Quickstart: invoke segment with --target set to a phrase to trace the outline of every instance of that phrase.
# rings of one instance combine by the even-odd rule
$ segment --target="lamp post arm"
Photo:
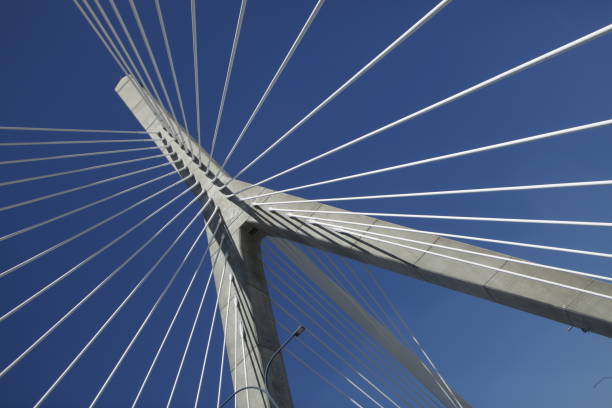
[[[271,365],[271,364],[276,357],[289,342],[293,339],[294,335],[292,334],[291,336],[287,338],[283,344],[274,352],[267,364],[265,369],[264,380],[266,389],[269,389],[268,382],[268,376]]]
[[[218,406],[218,408],[222,408],[223,407],[230,401],[240,392],[249,389],[253,389],[258,390],[265,393],[267,396],[272,405],[276,408],[280,408],[276,402],[272,397],[268,391],[266,389],[254,386],[246,386],[237,390]]]

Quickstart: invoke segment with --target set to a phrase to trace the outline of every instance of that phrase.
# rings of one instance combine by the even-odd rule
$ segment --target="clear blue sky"
[[[244,180],[252,183],[611,23],[612,2],[603,0],[517,1],[456,0],[245,175]],[[568,332],[566,326],[379,270],[385,288],[401,308],[448,381],[475,407],[606,407],[612,398],[612,381],[593,388],[599,378],[612,375],[610,339],[574,330]],[[608,35],[351,148],[271,182],[267,187],[279,189],[611,118],[612,37]],[[108,129],[138,129],[138,124],[112,90],[122,74],[72,2],[21,0],[0,5],[1,95],[0,125]],[[366,1],[328,0],[226,170],[235,173],[435,5],[435,1]],[[603,128],[494,152],[301,191],[299,195],[310,198],[606,179],[610,178],[610,128]],[[223,159],[314,5],[315,1],[252,1],[248,4],[216,151]],[[349,210],[367,211],[612,221],[610,186],[556,191],[346,202],[340,206]],[[144,259],[100,294],[0,382],[0,406],[30,407],[106,316],[153,261]],[[102,257],[0,326],[1,364],[6,365],[99,280],[164,223],[159,220],[144,227],[109,257]],[[50,407],[82,406],[90,401],[165,280],[159,277],[131,304],[47,402]],[[209,150],[240,1],[198,1],[202,104],[202,141]],[[607,229],[437,221],[397,221],[410,227],[607,252],[612,252],[612,236]],[[127,218],[0,281],[0,305],[2,313],[76,263],[75,255],[89,253],[140,217],[160,206],[164,200],[153,200]],[[98,406],[122,406],[125,394],[131,400],[143,375],[138,358],[150,359],[189,276],[184,272],[143,338],[126,362]],[[116,202],[0,244],[0,264],[2,270],[136,201],[125,196]],[[162,1],[191,129],[195,128],[191,31],[188,1]],[[146,180],[141,176],[82,194],[0,213],[0,235]],[[0,206],[145,167],[141,164],[75,177],[0,188]],[[289,359],[288,366],[297,407],[349,406],[346,400]],[[486,247],[542,263],[610,276],[608,260],[489,245]],[[110,161],[106,158],[0,167],[1,181]],[[176,369],[176,354],[165,353],[143,400],[143,406],[162,406],[169,391],[169,372]],[[193,338],[198,350],[188,360],[187,379],[180,384],[175,407],[192,402],[206,331],[202,327]],[[171,83],[152,1],[137,2],[169,87]],[[183,343],[198,299],[192,296],[167,348],[177,350]],[[0,149],[0,160],[60,153],[60,148]],[[192,229],[162,270],[173,271],[197,233]],[[1,132],[0,140],[45,140],[69,136]],[[183,227],[173,226],[149,253],[158,254]],[[141,191],[138,200],[160,188],[151,185]],[[126,0],[118,1],[125,18],[130,15]],[[148,153],[112,156],[112,160],[144,156]],[[208,298],[204,312],[209,319],[213,298]],[[191,272],[200,258],[194,257],[185,268]],[[195,282],[199,289],[204,284],[203,275]],[[181,218],[184,226],[194,211]],[[218,348],[211,362],[219,363]]]

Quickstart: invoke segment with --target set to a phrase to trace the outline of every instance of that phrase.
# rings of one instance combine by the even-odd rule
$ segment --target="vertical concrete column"
[[[265,367],[273,353],[279,346],[279,342],[262,263],[260,249],[261,233],[241,227],[233,230],[222,224],[214,236],[214,222],[208,232],[208,239],[215,244],[211,245],[212,254],[221,245],[221,252],[213,271],[219,299],[219,312],[226,331],[225,342],[229,365],[235,389],[248,386],[266,388],[264,377]],[[280,407],[292,407],[292,400],[282,357],[278,355],[272,364],[268,381],[268,390]],[[238,407],[258,408],[263,407],[271,407],[265,394],[253,389],[240,392],[236,397]]]

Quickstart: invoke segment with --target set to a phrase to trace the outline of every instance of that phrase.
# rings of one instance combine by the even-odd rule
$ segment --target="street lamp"
[[[273,360],[279,355],[282,350],[293,338],[297,337],[302,334],[305,330],[304,326],[300,325],[285,341],[273,354],[267,364],[265,370],[264,378],[265,388],[266,389],[252,386],[248,386],[237,390],[222,403],[217,408],[221,408],[224,406],[241,391],[249,389],[256,389],[265,393],[272,404],[276,408],[280,408],[276,401],[273,398],[268,390],[268,376],[270,367]]]
[[[268,382],[268,378],[269,370],[273,361],[280,353],[285,346],[294,338],[299,336],[305,331],[305,327],[302,325],[300,325],[285,341],[273,354],[267,364],[265,370],[264,379],[265,387],[269,390]]]

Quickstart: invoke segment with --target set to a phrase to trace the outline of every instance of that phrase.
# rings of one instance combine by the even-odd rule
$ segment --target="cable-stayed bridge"
[[[43,329],[6,350],[0,382],[26,375],[28,361],[61,360],[29,390],[33,406],[66,406],[64,392],[84,381],[92,390],[87,406],[102,405],[119,380],[129,385],[129,393],[111,397],[125,405],[179,405],[260,407],[305,405],[291,395],[295,382],[284,366],[290,357],[347,406],[393,406],[470,407],[470,401],[439,368],[378,276],[385,270],[489,301],[607,337],[612,333],[611,277],[593,271],[516,257],[514,248],[608,260],[612,254],[604,249],[562,245],[461,232],[416,228],[410,223],[426,220],[473,222],[508,225],[515,229],[554,226],[576,229],[606,230],[612,223],[602,219],[441,214],[434,212],[388,212],[369,205],[359,212],[341,208],[343,203],[364,202],[377,203],[395,199],[509,193],[520,194],[570,190],[577,195],[587,189],[608,187],[612,180],[599,178],[402,192],[410,183],[394,174],[401,170],[555,140],[608,129],[612,119],[606,118],[401,162],[351,171],[350,161],[340,161],[342,174],[283,188],[267,188],[278,179],[321,163],[434,111],[593,42],[607,41],[612,25],[606,25],[549,49],[393,120],[250,183],[242,177],[297,135],[302,127],[384,59],[453,6],[446,0],[433,4],[368,61],[280,135],[253,154],[235,173],[226,170],[262,108],[328,5],[315,1],[275,71],[234,139],[226,142],[226,155],[219,155],[224,112],[248,8],[245,0],[238,7],[224,80],[210,135],[203,135],[198,20],[200,2],[190,1],[189,8],[195,102],[192,109],[183,101],[184,87],[164,11],[169,6],[155,0],[145,13],[136,2],[104,2],[81,0],[73,3],[123,75],[115,89],[126,110],[135,117],[142,130],[105,130],[3,126],[2,131],[33,136],[0,142],[10,158],[0,162],[6,168],[30,167],[10,173],[0,184],[9,198],[0,210],[8,228],[0,239],[19,248],[0,273],[9,293],[0,321],[5,326],[30,319],[41,320]],[[390,193],[299,197],[311,189],[380,175],[389,179]],[[74,371],[93,362],[91,354],[98,355],[100,369],[83,370],[90,378],[74,375]],[[160,387],[164,400],[150,399]],[[159,44],[149,32],[155,24]],[[492,251],[490,243],[510,250]],[[37,147],[47,155],[31,155]]]

